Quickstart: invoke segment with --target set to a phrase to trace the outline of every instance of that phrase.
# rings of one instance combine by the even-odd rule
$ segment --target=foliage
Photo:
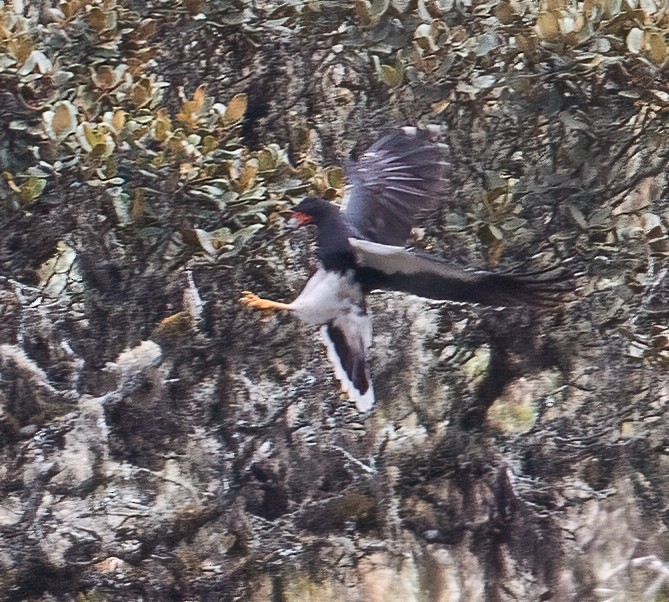
[[[214,258],[237,252],[247,239],[269,224],[271,212],[287,198],[298,197],[310,188],[332,199],[344,188],[340,169],[322,170],[316,163],[304,161],[298,171],[290,170],[284,150],[274,143],[251,152],[239,135],[249,99],[244,93],[230,94],[226,105],[207,95],[207,86],[201,83],[191,94],[178,90],[180,107],[165,101],[169,86],[156,68],[160,55],[158,36],[166,14],[135,12],[122,0],[64,0],[44,11],[29,10],[27,17],[8,5],[0,10],[0,81],[32,115],[11,121],[10,128],[27,136],[34,161],[20,172],[3,174],[19,205],[28,208],[60,180],[76,181],[103,190],[113,201],[120,226],[140,225],[154,202],[205,202],[220,210],[222,226],[211,232],[195,225],[182,231],[183,238]],[[624,62],[628,55],[660,68],[667,63],[666,27],[669,16],[654,0],[592,0],[578,5],[561,0],[550,0],[538,11],[537,4],[518,0],[461,3],[476,18],[462,19],[453,1],[419,1],[414,9],[402,1],[356,1],[357,26],[342,25],[355,39],[354,29],[359,26],[373,43],[367,50],[380,80],[394,89],[409,84],[452,82],[448,92],[431,105],[437,115],[453,104],[480,97],[493,101],[525,84],[519,73],[546,72],[557,54],[583,75]],[[313,16],[324,9],[320,2],[289,3],[271,10],[266,23],[276,25],[277,35],[304,30]],[[490,174],[495,183],[487,193],[487,209],[507,215],[515,180],[503,174]],[[222,12],[205,3],[191,2],[176,10],[194,23],[233,18],[227,8]],[[493,219],[483,219],[477,228],[482,241],[498,255],[503,234]],[[412,35],[399,44],[393,37],[392,19],[400,14]],[[248,14],[241,12],[240,28],[252,32]],[[665,90],[648,90],[661,102],[669,98]]]
[[[455,0],[432,1],[419,0],[416,11],[418,19],[414,25],[411,46],[402,50],[407,59],[398,65],[382,64],[379,56],[393,51],[392,32],[387,19],[402,9],[402,2],[374,2],[359,0],[356,4],[358,17],[365,26],[375,30],[377,41],[377,73],[380,79],[390,86],[398,86],[405,71],[407,79],[425,79],[425,74],[435,73],[442,77],[457,77],[458,84],[455,91],[459,95],[474,96],[484,93],[499,95],[508,75],[520,70],[533,70],[552,55],[559,55],[563,61],[574,62],[582,72],[624,61],[628,52],[657,67],[666,65],[669,54],[666,37],[669,15],[664,3],[653,0],[590,0],[580,3],[563,0],[551,0],[541,3],[518,0],[497,0],[486,2],[465,1],[461,3],[474,18],[464,19],[453,18],[459,13]],[[437,108],[446,106],[441,102]]]
[[[521,132],[535,129],[537,142],[551,120],[572,133],[593,142],[598,136],[595,125],[600,119],[595,106],[587,116],[576,108],[587,98],[627,98],[661,121],[669,99],[669,87],[664,73],[669,66],[667,39],[669,12],[666,3],[654,0],[590,0],[578,3],[565,0],[548,0],[542,3],[517,0],[474,1],[419,0],[415,8],[404,2],[357,0],[356,13],[368,36],[378,79],[399,95],[404,87],[431,98],[432,119],[460,125],[466,108],[491,115],[506,102],[543,104],[534,122],[511,124],[508,112],[494,117]],[[525,194],[517,171],[479,166],[482,185],[467,196],[481,198],[468,215],[471,229],[478,235],[493,263],[500,258],[508,232],[514,232],[515,239],[524,221],[519,214],[518,196]],[[566,207],[586,231],[592,226],[574,205]],[[523,162],[527,147],[509,153],[508,166]],[[399,14],[406,34],[402,39],[400,27],[393,24]],[[653,251],[666,253],[666,244],[658,241]],[[648,214],[645,221],[658,219],[657,215]]]
[[[267,209],[275,205],[279,195],[268,192],[267,182],[285,167],[285,155],[277,145],[270,144],[254,153],[244,146],[238,134],[248,103],[244,93],[235,94],[224,105],[207,96],[205,84],[200,86],[189,96],[180,90],[181,107],[170,112],[163,99],[168,84],[154,70],[159,49],[154,40],[159,23],[132,11],[116,0],[100,0],[90,3],[68,0],[49,10],[47,24],[36,11],[25,17],[6,5],[0,12],[0,80],[30,112],[31,118],[11,121],[10,127],[31,137],[34,163],[18,174],[4,172],[6,182],[24,208],[36,203],[45,190],[63,180],[81,182],[105,192],[113,201],[120,226],[137,225],[155,198],[169,194],[170,201],[203,199],[219,209],[231,226],[212,234],[196,229],[185,232],[187,240],[198,242],[208,254],[215,256],[234,248],[241,241],[265,225]]]
[[[586,598],[607,590],[631,600],[664,593],[666,512],[668,316],[667,108],[666,11],[650,0],[575,2],[515,0],[285,0],[15,1],[0,8],[0,123],[11,128],[0,140],[1,240],[0,457],[0,590],[15,599],[78,598],[243,599],[326,597],[333,582],[346,596],[388,591],[398,600],[445,589],[485,586],[488,599]],[[343,188],[342,169],[319,164],[347,150],[343,142],[369,143],[383,127],[427,121],[448,124],[458,202],[428,221],[420,244],[477,262],[485,251],[495,260],[506,239],[513,259],[558,248],[588,270],[577,302],[558,311],[529,313],[437,306],[388,295],[369,298],[380,343],[375,354],[379,407],[365,422],[338,394],[321,349],[282,317],[263,322],[239,308],[236,291],[249,287],[284,298],[303,281],[306,254],[288,242],[260,250],[280,228],[276,209],[312,188],[329,199]]]

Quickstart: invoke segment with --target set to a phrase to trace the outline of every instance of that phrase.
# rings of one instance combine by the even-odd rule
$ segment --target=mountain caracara
[[[496,273],[457,267],[438,257],[405,246],[415,222],[420,215],[438,208],[444,201],[449,188],[451,165],[447,146],[435,142],[427,131],[406,127],[389,133],[376,142],[356,161],[345,165],[350,187],[348,199],[343,209],[322,199],[308,197],[293,208],[295,222],[316,225],[319,269],[292,303],[280,303],[260,298],[245,290],[240,301],[248,307],[266,310],[288,310],[308,324],[321,326],[321,333],[336,375],[345,391],[363,413],[374,404],[374,394],[365,358],[372,339],[370,319],[366,312],[365,295],[374,289],[395,290],[431,299],[475,303],[492,306],[551,305],[558,303],[563,292],[564,275],[550,276],[551,269],[522,274]]]

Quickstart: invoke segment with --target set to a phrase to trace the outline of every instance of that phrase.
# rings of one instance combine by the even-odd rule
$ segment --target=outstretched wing
[[[360,412],[365,412],[371,409],[374,403],[374,394],[371,379],[366,364],[366,352],[371,344],[371,327],[369,318],[359,306],[352,311],[337,315],[333,320],[322,326],[321,333],[327,349],[328,356],[334,367],[335,376],[341,381],[342,388],[355,403]]]
[[[436,208],[443,202],[449,187],[448,179],[451,172],[450,156],[446,145],[435,142],[428,131],[407,127],[391,132],[376,142],[355,162],[350,162],[344,166],[351,186],[344,210],[346,222],[353,236],[375,242],[392,245],[404,245],[419,214]]]
[[[555,267],[524,273],[497,273],[475,270],[471,271],[453,266],[441,259],[421,252],[354,239],[350,239],[359,261],[358,278],[365,290],[382,289],[399,291],[431,299],[475,303],[493,306],[554,306],[563,301],[568,293],[573,291],[572,275]]]

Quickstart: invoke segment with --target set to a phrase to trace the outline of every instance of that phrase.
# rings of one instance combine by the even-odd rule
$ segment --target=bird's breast
[[[347,312],[364,313],[364,296],[361,286],[356,282],[353,269],[342,272],[319,269],[307,283],[300,295],[291,303],[291,307],[297,316],[305,322],[312,325],[325,324],[337,317]]]

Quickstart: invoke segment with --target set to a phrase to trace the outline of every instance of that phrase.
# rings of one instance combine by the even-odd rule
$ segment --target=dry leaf
[[[560,29],[558,20],[554,14],[550,12],[541,12],[537,18],[536,27],[537,34],[543,39],[548,40],[553,40],[559,37],[560,33]]]
[[[126,120],[126,116],[125,111],[121,110],[122,109],[117,109],[114,113],[112,117],[111,124],[113,128],[117,133],[121,131],[125,124]]]
[[[252,187],[257,175],[259,167],[259,163],[257,159],[250,159],[241,171],[237,184],[238,192],[244,192]]]
[[[449,100],[442,100],[432,104],[431,107],[433,111],[435,114],[439,114],[443,112],[451,103],[451,101]]]
[[[341,167],[333,166],[326,168],[324,173],[326,182],[329,187],[339,190],[343,189],[346,183],[344,171]]]
[[[506,0],[502,0],[493,8],[493,13],[502,24],[505,25],[510,24],[515,18],[515,13],[509,2]]]
[[[19,192],[20,194],[20,188],[15,182],[13,175],[9,172],[4,171],[3,174],[7,182],[8,187],[12,190],[18,194]]]
[[[22,36],[15,39],[10,39],[7,45],[7,49],[10,55],[14,57],[17,61],[17,63],[23,65],[28,59],[34,49],[32,40],[26,36]]]
[[[136,188],[131,208],[130,215],[133,221],[140,219],[144,212],[144,191],[140,188]]]
[[[376,25],[388,9],[390,4],[390,0],[372,0],[371,2],[368,0],[356,0],[356,12],[364,26]]]
[[[163,142],[168,138],[172,130],[171,123],[167,109],[161,108],[156,113],[156,119],[154,123],[153,134],[156,140]]]
[[[52,139],[61,140],[76,130],[77,124],[77,109],[70,101],[59,101],[54,106],[53,111],[46,111],[43,115],[47,133]]]
[[[565,9],[566,7],[566,0],[547,0],[546,7],[549,11]]]
[[[223,115],[223,122],[227,125],[233,124],[241,121],[246,111],[248,104],[248,97],[246,93],[238,93],[230,101]]]
[[[203,12],[206,7],[206,0],[186,0],[184,3],[188,12],[191,16],[195,16]]]
[[[667,46],[663,35],[656,32],[646,32],[646,46],[651,60],[657,65],[662,65],[667,57]]]
[[[149,79],[143,78],[133,86],[130,97],[133,104],[136,108],[140,108],[146,105],[151,99],[151,83]]]
[[[205,105],[206,99],[206,84],[202,84],[195,90],[193,98],[195,109],[198,113],[201,113]]]

